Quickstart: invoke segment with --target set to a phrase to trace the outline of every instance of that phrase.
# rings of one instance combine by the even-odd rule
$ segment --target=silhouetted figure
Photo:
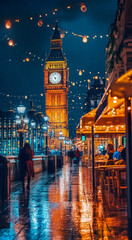
[[[71,148],[68,154],[68,155],[70,158],[70,163],[72,164],[73,159],[75,155],[73,149]]]
[[[124,148],[121,153],[121,160],[122,158],[125,162],[126,164],[126,148]]]
[[[114,148],[112,144],[108,144],[107,147],[108,160],[113,159]]]
[[[33,163],[32,158],[33,160],[33,151],[31,149],[30,145],[27,143],[26,142],[24,146],[21,150],[20,148],[19,155],[18,159],[19,157],[20,166],[20,171],[22,183],[23,192],[25,192],[25,178],[27,174],[28,180],[27,187],[28,191],[30,187],[30,177],[34,177],[34,172]]]
[[[80,156],[80,152],[78,148],[75,150],[75,156],[77,160],[77,163],[79,163]]]

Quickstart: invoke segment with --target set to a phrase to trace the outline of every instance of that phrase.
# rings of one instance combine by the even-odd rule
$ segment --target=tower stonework
[[[67,67],[67,61],[63,54],[62,49],[62,39],[60,38],[60,34],[58,28],[58,24],[56,20],[56,24],[54,32],[51,41],[51,47],[49,56],[46,61],[46,63],[44,69],[44,81],[45,97],[45,101],[46,115],[49,117],[50,133],[53,129],[54,135],[57,139],[61,130],[63,137],[69,137],[68,122],[68,90],[69,74],[69,70]]]

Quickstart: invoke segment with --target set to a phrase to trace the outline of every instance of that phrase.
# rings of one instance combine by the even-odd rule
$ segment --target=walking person
[[[80,152],[78,148],[75,150],[75,156],[77,160],[77,163],[79,163],[80,156]]]
[[[25,143],[24,147],[19,151],[19,155],[20,169],[22,184],[23,192],[25,192],[25,178],[27,174],[27,190],[31,189],[30,188],[30,178],[33,177],[34,177],[34,172],[33,163],[32,158],[33,160],[33,151],[32,151],[30,146],[29,143]]]
[[[72,166],[73,159],[75,155],[74,156],[74,152],[72,148],[71,148],[68,154],[69,158],[70,156],[70,162]]]

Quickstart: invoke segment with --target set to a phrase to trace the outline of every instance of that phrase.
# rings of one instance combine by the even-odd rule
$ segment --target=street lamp
[[[31,145],[32,150],[34,150],[34,130],[36,126],[36,122],[35,124],[34,120],[32,120],[31,123],[32,135],[31,133],[32,138]]]
[[[60,153],[62,156],[62,136],[63,132],[61,130],[59,133],[60,138],[59,136],[60,142]]]
[[[48,155],[48,129],[49,125],[48,127],[49,119],[49,117],[48,116],[44,116],[44,126],[43,127],[45,139],[44,143],[45,141],[45,155]]]
[[[26,108],[25,106],[21,105],[17,107],[18,116],[17,114],[16,119],[16,123],[18,127],[18,128],[17,132],[19,133],[20,141],[20,148],[23,147],[23,133],[26,132],[26,123],[27,125],[29,121],[27,117],[25,118],[23,118]]]

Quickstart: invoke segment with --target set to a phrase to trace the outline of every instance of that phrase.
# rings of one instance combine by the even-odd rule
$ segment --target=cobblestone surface
[[[108,194],[107,191],[103,199],[100,188],[97,189],[95,201],[93,198],[90,173],[86,167],[66,164],[63,168],[55,174],[57,175],[44,173],[38,174],[35,177],[32,181],[30,191],[22,194],[21,186],[20,182],[14,182],[12,186],[12,190],[10,198],[6,201],[0,204],[0,240],[9,239],[9,240],[16,239],[23,240],[28,239],[34,240],[38,239],[47,240],[68,240],[72,239],[75,240],[84,239],[82,240],[90,239],[94,240],[103,239],[117,239],[122,240],[128,239],[127,226],[127,211],[126,196],[121,195],[119,200],[114,197],[113,193]]]

